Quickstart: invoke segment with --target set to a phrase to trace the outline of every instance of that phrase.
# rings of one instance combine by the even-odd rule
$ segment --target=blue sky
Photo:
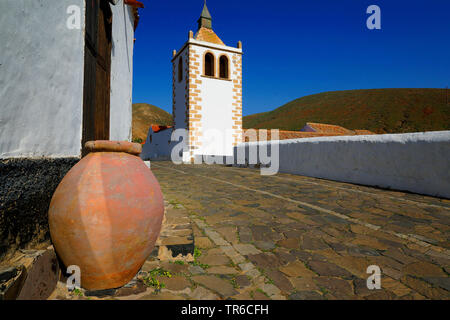
[[[450,0],[419,1],[409,0],[288,0],[266,1],[243,0],[208,0],[207,4],[213,18],[213,29],[227,45],[236,46],[238,40],[243,41],[243,115],[272,110],[292,100],[307,95],[327,91],[354,89],[385,88],[442,88],[450,85]],[[133,102],[153,104],[171,113],[172,109],[171,58],[173,49],[179,50],[187,40],[189,30],[197,31],[197,22],[203,6],[203,0],[143,0],[146,8],[140,10],[141,20],[137,30],[134,57],[134,75]],[[367,30],[366,21],[369,16],[366,12],[367,7],[374,4],[381,8],[381,30]]]

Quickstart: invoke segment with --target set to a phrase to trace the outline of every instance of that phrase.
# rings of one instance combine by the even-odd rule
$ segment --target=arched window
[[[224,56],[221,56],[219,61],[220,69],[219,75],[221,79],[222,78],[228,79],[229,75],[229,64],[227,56],[223,55]]]
[[[205,66],[205,75],[208,76],[214,76],[215,71],[214,68],[215,68],[214,63],[214,58],[213,54],[209,53],[208,52],[205,56],[205,62],[204,60]]]
[[[181,82],[183,78],[183,63],[182,58],[179,59],[178,68],[178,82]]]

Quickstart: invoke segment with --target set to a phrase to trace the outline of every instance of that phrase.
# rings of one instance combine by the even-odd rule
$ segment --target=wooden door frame
[[[87,154],[84,147],[86,142],[92,140],[109,140],[110,112],[110,90],[111,68],[112,30],[112,12],[109,2],[104,0],[86,0],[86,21],[85,44],[83,99],[82,145],[82,157]],[[106,72],[106,76],[101,77],[99,66]],[[102,58],[99,52],[103,52],[105,56]],[[104,99],[97,99],[102,96]],[[104,20],[99,18],[104,16]],[[99,42],[103,39],[102,43]]]

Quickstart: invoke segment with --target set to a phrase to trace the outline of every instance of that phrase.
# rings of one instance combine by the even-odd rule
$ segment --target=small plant
[[[204,269],[207,269],[211,267],[207,264],[203,264],[197,261],[195,261],[192,263],[194,266],[198,266]]]
[[[261,293],[267,297],[269,297],[269,295],[261,289],[259,288],[255,290]]]
[[[176,209],[178,209],[182,208],[181,204],[175,200],[170,200],[168,201],[170,205],[171,205]]]
[[[157,268],[150,271],[150,276],[162,276],[166,277],[171,278],[172,276],[170,272],[165,270],[162,268]]]
[[[177,260],[173,263],[179,265],[184,265],[185,263],[185,262],[181,260]]]
[[[81,289],[77,288],[75,288],[72,290],[72,294],[80,297],[84,296],[84,294]]]
[[[322,287],[319,286],[319,289],[322,293],[324,295],[328,294],[329,292],[326,288]]]
[[[196,259],[200,257],[202,253],[200,249],[197,247],[195,247],[194,250],[194,259]]]
[[[236,290],[237,288],[238,290],[239,286],[236,281],[237,280],[233,278],[231,281],[231,283]]]
[[[157,279],[153,277],[148,277],[143,279],[145,285],[149,286],[147,287],[151,287],[155,288],[156,291],[160,291],[161,289],[165,287],[165,284],[161,282]]]
[[[134,141],[132,142],[137,143],[141,143],[144,141],[140,138],[136,138],[132,140]]]
[[[172,276],[170,272],[165,270],[161,268],[157,268],[150,271],[148,276],[144,277],[143,281],[146,286],[155,288],[156,291],[160,291],[161,289],[165,287],[165,284],[161,282],[157,279],[158,275],[160,277],[164,277],[171,278]]]
[[[207,269],[211,267],[207,264],[203,264],[198,261],[198,259],[202,254],[201,250],[197,247],[195,247],[194,250],[194,261],[190,263],[195,266],[199,266],[204,269]]]

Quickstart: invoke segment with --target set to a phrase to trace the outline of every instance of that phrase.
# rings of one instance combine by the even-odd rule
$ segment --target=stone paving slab
[[[191,261],[175,260],[163,261],[154,256],[150,257],[134,281],[146,285],[132,285],[127,295],[103,297],[86,297],[83,292],[75,294],[67,292],[59,285],[52,299],[139,299],[143,300],[178,299],[182,300],[249,299],[303,300],[340,299],[450,299],[449,270],[450,204],[448,200],[285,174],[262,177],[256,170],[218,166],[175,165],[169,162],[152,162],[152,170],[160,183],[166,200],[173,213],[173,223],[190,222],[195,248]],[[379,266],[382,273],[380,290],[368,290],[367,285],[367,268],[370,264]]]

